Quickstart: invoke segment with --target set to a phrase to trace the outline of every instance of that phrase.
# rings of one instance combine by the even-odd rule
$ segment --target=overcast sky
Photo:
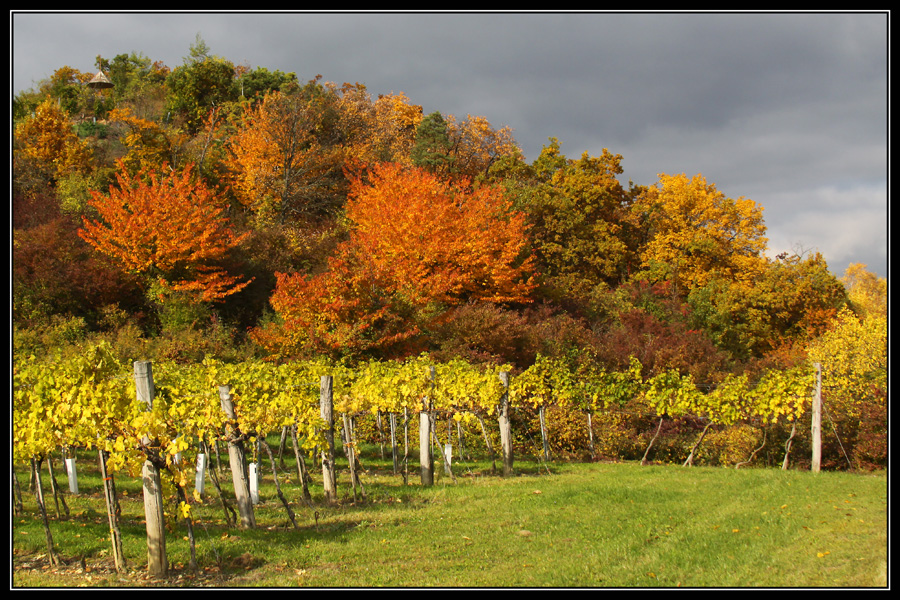
[[[62,65],[93,72],[97,55],[107,58],[134,52],[173,67],[181,65],[199,33],[212,53],[238,64],[296,73],[301,82],[321,74],[325,81],[365,83],[372,95],[402,91],[425,111],[464,118],[468,114],[485,116],[494,127],[509,126],[529,161],[534,159],[551,136],[559,139],[565,156],[598,155],[605,148],[623,156],[623,183],[654,184],[659,173],[702,174],[728,197],[747,197],[763,205],[771,255],[794,250],[823,252],[832,272],[840,276],[850,262],[864,263],[879,276],[888,277],[888,13],[329,13],[106,13],[10,12],[12,94],[34,87]]]

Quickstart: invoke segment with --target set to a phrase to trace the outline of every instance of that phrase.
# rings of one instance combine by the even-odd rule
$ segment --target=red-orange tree
[[[492,186],[471,188],[464,182],[450,184],[423,170],[386,163],[374,166],[364,178],[355,178],[345,210],[351,226],[349,239],[329,262],[329,271],[310,277],[298,273],[280,276],[271,303],[284,322],[282,328],[257,331],[257,339],[283,352],[328,351],[333,354],[386,354],[410,349],[409,342],[453,306],[463,302],[526,303],[534,286],[532,279],[533,261],[528,254],[524,216],[512,209],[501,188]]]
[[[248,234],[235,235],[224,212],[225,206],[208,187],[193,177],[191,165],[179,173],[171,172],[161,175],[153,170],[143,170],[132,177],[121,162],[117,176],[118,186],[110,186],[109,195],[93,192],[90,203],[102,220],[83,219],[83,227],[77,234],[99,251],[113,258],[128,272],[144,276],[168,289],[183,292],[198,301],[215,301],[239,291],[249,283],[227,273],[222,264],[230,252],[242,242]]]

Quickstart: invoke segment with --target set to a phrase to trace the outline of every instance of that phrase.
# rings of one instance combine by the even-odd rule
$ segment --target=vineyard
[[[507,366],[475,366],[462,361],[434,363],[426,355],[400,362],[374,361],[352,368],[325,361],[223,363],[212,359],[196,364],[134,362],[132,370],[114,358],[109,348],[100,343],[74,358],[47,363],[32,357],[15,359],[13,451],[16,463],[30,465],[51,559],[56,555],[39,473],[54,451],[62,450],[71,477],[75,472],[75,449],[97,451],[103,472],[112,551],[117,567],[124,564],[117,522],[115,476],[143,476],[150,575],[166,574],[164,493],[178,498],[178,519],[191,525],[192,506],[202,498],[207,466],[214,456],[221,463],[220,449],[227,446],[236,497],[226,497],[217,479],[213,479],[226,521],[244,528],[255,527],[253,501],[261,466],[268,457],[281,505],[296,528],[293,509],[283,492],[268,436],[280,434],[279,456],[292,443],[304,503],[312,505],[310,465],[322,466],[323,503],[336,502],[335,436],[339,435],[348,466],[353,497],[366,493],[354,453],[363,443],[390,447],[394,469],[408,485],[412,470],[423,485],[433,485],[435,462],[455,482],[452,457],[475,453],[491,458],[494,470],[508,476],[515,472],[515,455],[525,455],[547,465],[556,458],[609,459],[716,464],[731,466],[778,464],[785,470],[791,463],[792,444],[812,422],[812,437],[821,436],[820,415],[810,415],[818,382],[814,369],[770,370],[756,382],[733,376],[708,391],[689,378],[670,371],[645,380],[636,359],[625,372],[571,371],[562,362],[542,357],[531,367],[512,376]],[[643,427],[641,447],[608,426],[626,419]],[[822,451],[813,443],[812,468],[818,470]],[[757,431],[741,444],[726,440]],[[418,438],[418,448],[410,449],[409,438]],[[663,444],[665,436],[679,441]]]

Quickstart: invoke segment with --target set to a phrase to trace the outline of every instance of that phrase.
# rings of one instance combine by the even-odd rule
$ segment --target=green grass
[[[363,455],[365,499],[354,502],[347,471],[339,473],[339,503],[329,507],[323,502],[321,488],[313,485],[314,507],[303,505],[296,483],[283,484],[300,526],[294,529],[275,493],[267,460],[256,518],[259,527],[251,531],[227,527],[210,483],[203,504],[195,507],[199,574],[188,571],[189,550],[184,523],[171,523],[166,539],[171,578],[158,582],[146,578],[146,550],[140,482],[117,477],[123,508],[123,523],[129,572],[120,575],[112,571],[104,506],[91,455],[79,459],[79,496],[66,495],[70,510],[69,520],[57,520],[48,494],[55,547],[68,564],[54,570],[47,565],[45,540],[32,495],[25,490],[26,514],[13,517],[13,587],[73,586],[472,587],[887,587],[887,474],[867,474],[637,465],[633,463],[556,464],[545,466],[517,461],[517,476],[505,479],[491,474],[489,462],[455,464],[456,484],[436,464],[437,484],[427,489],[418,484],[417,464],[411,462],[409,486],[391,473],[390,462]],[[230,477],[226,471],[220,480],[230,494]],[[19,481],[26,487],[27,475],[19,471]]]

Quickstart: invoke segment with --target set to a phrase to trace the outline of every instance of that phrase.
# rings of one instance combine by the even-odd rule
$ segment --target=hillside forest
[[[134,52],[97,60],[89,71],[63,64],[45,80],[13,97],[12,314],[14,356],[76,354],[87,344],[103,341],[123,360],[150,359],[189,364],[210,356],[228,362],[254,360],[285,361],[324,357],[350,365],[372,360],[394,361],[427,354],[437,361],[462,360],[472,364],[507,364],[522,372],[542,357],[621,372],[638,361],[644,378],[672,370],[711,390],[727,377],[820,362],[825,367],[826,402],[854,465],[882,466],[886,463],[887,347],[887,282],[859,263],[833,274],[820,252],[800,250],[769,257],[762,206],[748,198],[729,198],[700,174],[659,174],[657,181],[623,184],[623,157],[606,149],[599,155],[564,156],[553,137],[533,161],[525,160],[511,130],[474,115],[427,114],[402,92],[373,97],[363,83],[330,83],[320,76],[304,81],[294,73],[249,67],[212,54],[199,36],[180,66],[171,67]]]

